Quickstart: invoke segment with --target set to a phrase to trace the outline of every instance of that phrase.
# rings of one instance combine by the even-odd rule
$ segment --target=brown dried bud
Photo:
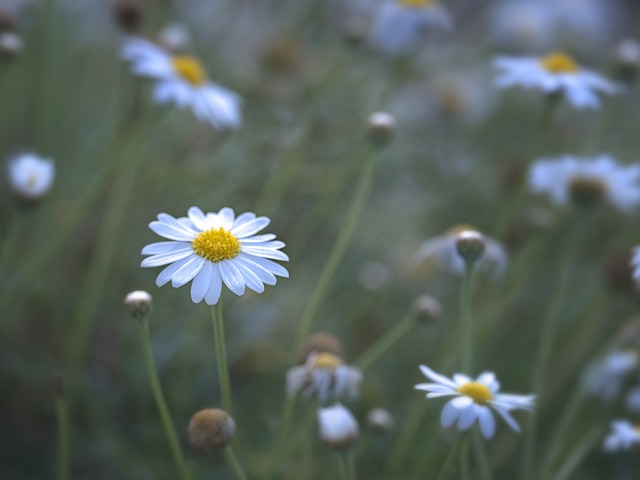
[[[114,7],[114,18],[117,24],[121,27],[123,31],[130,33],[137,31],[141,23],[143,15],[143,8],[140,1],[132,0],[119,0]]]
[[[199,410],[192,418],[188,427],[188,431],[191,445],[196,449],[204,452],[210,454],[221,448],[226,447],[232,440],[234,436],[236,428],[235,420],[226,412],[220,409],[214,408]]]
[[[341,341],[331,334],[324,332],[319,332],[311,335],[302,347],[298,355],[298,363],[305,363],[310,354],[314,352],[317,353],[331,353],[341,358],[344,358],[344,347]]]

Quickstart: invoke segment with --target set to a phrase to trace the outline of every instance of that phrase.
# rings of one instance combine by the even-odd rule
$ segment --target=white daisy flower
[[[616,350],[588,368],[585,373],[583,381],[586,390],[592,395],[598,397],[604,401],[611,402],[619,397],[624,382],[628,375],[639,366],[640,354],[634,350]]]
[[[640,246],[633,248],[633,254],[631,262],[631,265],[633,269],[633,277],[639,284],[640,282]]]
[[[407,53],[416,48],[424,37],[425,32],[443,33],[451,30],[451,20],[447,10],[435,0],[393,0],[382,4],[378,9],[371,28],[370,37],[371,44],[376,48],[386,54],[394,56]]]
[[[544,159],[536,160],[529,170],[528,181],[533,193],[547,193],[555,204],[566,204],[570,199],[580,205],[591,205],[602,200],[628,214],[640,204],[640,164],[623,166],[619,165],[610,157],[605,155],[594,158],[578,158],[566,155],[555,159]]]
[[[550,47],[556,36],[556,21],[554,17],[553,10],[550,6],[539,0],[515,0],[517,1],[501,2],[495,4],[490,13],[491,38],[497,43],[508,48],[515,47],[524,50],[540,49]]]
[[[441,413],[441,424],[445,429],[457,422],[458,430],[463,431],[469,428],[477,421],[484,437],[488,439],[493,437],[495,430],[495,420],[493,416],[492,409],[496,411],[515,431],[519,432],[520,428],[510,413],[514,409],[533,410],[535,399],[535,395],[516,395],[499,393],[500,385],[493,372],[484,372],[474,380],[465,375],[458,373],[451,379],[437,373],[422,364],[420,368],[423,374],[435,383],[416,384],[415,388],[429,392],[427,398],[451,396],[455,397],[446,404]]]
[[[333,406],[319,409],[317,413],[320,438],[324,443],[333,448],[342,449],[352,446],[359,437],[359,428],[358,423],[354,417],[348,409],[339,403]]]
[[[52,184],[55,173],[55,168],[52,160],[43,158],[31,153],[24,153],[14,157],[9,160],[7,165],[10,184],[13,191],[18,198],[28,201],[36,201],[42,198],[49,190]]]
[[[150,229],[159,235],[170,240],[151,244],[142,249],[142,255],[151,255],[140,263],[142,267],[153,267],[168,265],[157,277],[156,283],[159,287],[171,281],[172,285],[177,288],[193,280],[191,287],[191,297],[194,303],[199,303],[204,299],[207,304],[214,305],[219,301],[223,282],[235,295],[243,295],[246,287],[261,294],[267,285],[276,285],[276,276],[288,277],[288,270],[271,260],[288,261],[288,256],[279,250],[286,245],[271,234],[255,235],[270,223],[270,218],[257,216],[249,211],[236,217],[232,208],[223,208],[217,213],[204,213],[197,207],[191,207],[188,211],[188,217],[175,218],[165,213],[158,214],[158,220],[149,224]]]
[[[610,423],[612,431],[606,438],[603,446],[605,451],[610,452],[614,452],[622,450],[628,450],[635,446],[640,445],[640,429],[627,420],[617,420]]]
[[[629,390],[625,398],[625,406],[628,411],[635,413],[640,413],[640,386],[637,386]]]
[[[620,92],[618,86],[598,74],[582,68],[570,57],[563,53],[556,52],[543,57],[497,57],[494,61],[494,65],[499,71],[494,83],[499,88],[505,88],[516,86],[538,89],[549,94],[564,94],[572,105],[577,108],[598,108],[600,104],[598,93],[612,94]]]
[[[357,399],[359,392],[359,386],[362,381],[362,374],[360,369],[345,364],[338,356],[328,352],[312,352],[308,357],[304,365],[293,367],[287,372],[286,387],[288,395],[293,396],[300,393],[308,397],[314,394],[318,400],[323,403],[331,398],[344,397],[350,400]]]
[[[443,270],[456,275],[464,275],[466,268],[465,261],[457,247],[458,239],[472,232],[479,234],[474,228],[466,225],[459,225],[450,229],[444,234],[428,239],[422,244],[414,255],[414,262],[420,263],[429,260],[433,260]],[[507,256],[505,248],[497,241],[485,235],[480,235],[484,242],[484,250],[475,264],[475,268],[489,272],[495,276],[499,276],[503,274],[507,264]]]
[[[215,129],[234,129],[239,127],[241,123],[241,115],[240,108],[241,100],[238,95],[208,80],[204,68],[195,58],[185,55],[173,55],[159,46],[143,38],[131,37],[125,41],[121,54],[122,58],[130,63],[132,74],[150,78],[156,81],[153,93],[154,100],[160,104],[172,103],[182,108],[190,108],[198,119],[210,123]]]

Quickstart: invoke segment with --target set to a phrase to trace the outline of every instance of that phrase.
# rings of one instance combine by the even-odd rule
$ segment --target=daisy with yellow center
[[[420,369],[425,376],[434,382],[418,384],[414,388],[429,392],[426,398],[446,397],[451,396],[456,397],[445,404],[441,414],[441,424],[445,429],[457,422],[457,426],[460,431],[468,430],[477,421],[484,437],[488,439],[493,437],[495,430],[495,421],[492,411],[497,412],[516,432],[521,430],[510,412],[517,409],[532,411],[536,397],[532,395],[522,395],[504,394],[499,392],[500,386],[493,372],[484,372],[474,380],[462,374],[455,374],[452,379],[439,374],[421,364]]]
[[[191,282],[191,298],[196,304],[203,300],[210,305],[218,304],[223,284],[238,296],[244,294],[246,287],[261,294],[267,285],[276,285],[276,276],[288,277],[288,270],[272,260],[288,261],[288,256],[279,250],[286,244],[276,240],[273,234],[255,235],[271,222],[267,217],[258,217],[249,211],[236,217],[233,209],[223,208],[219,212],[205,214],[197,207],[190,207],[187,217],[175,218],[165,213],[158,214],[158,220],[150,223],[149,227],[157,234],[169,240],[148,245],[142,249],[142,255],[151,255],[142,262],[141,267],[152,267],[168,265],[158,276],[156,282],[159,287],[170,281],[177,288]]]
[[[159,46],[143,38],[131,37],[126,40],[122,49],[122,58],[129,63],[133,74],[155,80],[153,95],[155,101],[160,104],[174,104],[182,108],[190,108],[198,119],[208,123],[220,130],[237,128],[241,125],[240,99],[236,94],[208,80],[205,69],[196,58],[186,55],[173,55]]]
[[[410,53],[419,47],[426,36],[447,33],[451,30],[451,18],[447,10],[435,0],[393,0],[382,3],[377,9],[370,32],[370,42],[373,47],[385,54],[392,56],[396,56]]]
[[[568,54],[561,52],[554,52],[542,57],[499,57],[494,60],[494,65],[498,72],[495,82],[497,88],[506,88],[514,86],[540,90],[549,94],[563,94],[575,108],[597,108],[601,105],[598,94],[612,94],[620,92],[618,86],[598,74],[583,68]]]
[[[611,157],[604,155],[594,158],[579,158],[567,155],[558,158],[542,159],[536,160],[530,168],[528,178],[530,189],[535,193],[543,193],[548,195],[555,204],[566,204],[570,202],[582,207],[590,207],[599,203],[608,204],[625,213],[631,213],[640,203],[640,164],[619,165]]]
[[[315,396],[319,401],[324,403],[333,398],[340,398],[345,397],[349,400],[357,399],[359,392],[359,386],[362,380],[362,373],[358,368],[344,364],[342,359],[333,353],[325,352],[313,352],[308,357],[304,365],[293,367],[287,372],[286,387],[288,395],[294,396],[300,393],[305,396]]]

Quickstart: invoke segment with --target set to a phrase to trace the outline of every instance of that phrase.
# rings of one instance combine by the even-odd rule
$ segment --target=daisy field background
[[[155,365],[192,478],[236,478],[220,454],[206,455],[190,450],[187,424],[198,409],[220,406],[215,349],[207,302],[194,303],[188,287],[155,286],[160,269],[140,268],[145,246],[162,240],[148,227],[162,212],[180,219],[194,206],[205,214],[227,208],[270,218],[269,226],[257,234],[275,234],[289,275],[238,296],[224,286],[221,291],[236,429],[233,449],[248,478],[346,479],[334,452],[319,437],[318,410],[335,406],[322,395],[298,395],[286,436],[281,415],[291,392],[315,392],[326,386],[357,420],[360,435],[349,451],[360,479],[633,479],[640,475],[638,422],[640,418],[640,333],[638,267],[640,180],[638,3],[624,0],[443,0],[439,2],[354,0],[307,2],[256,0],[129,1],[9,0],[0,3],[0,147],[8,165],[0,173],[0,389],[0,477],[10,479],[177,479],[144,366],[136,324],[121,303],[129,291],[146,290],[154,297],[149,322]],[[449,379],[459,372],[472,379],[493,371],[502,392],[536,396],[533,412],[509,410],[520,431],[496,417],[494,433],[481,440],[488,470],[473,453],[465,460],[465,441],[481,429],[440,425],[444,400],[426,398],[421,364]],[[564,92],[529,84],[502,88],[496,82],[496,57],[543,59],[558,52],[570,57],[578,68],[601,76],[616,87],[596,91],[598,106],[576,107]],[[197,96],[154,96],[164,78],[139,77],[122,50],[131,38],[154,43],[188,71],[185,95],[200,87]],[[478,268],[467,300],[454,242],[462,229],[482,232],[496,268]],[[301,348],[309,333],[328,332],[342,343],[330,358],[329,375],[312,373],[318,356]],[[309,306],[341,234],[353,228],[313,315]],[[468,371],[459,360],[467,306],[473,321],[473,363]],[[52,160],[56,171],[20,169],[10,166],[25,154]],[[60,473],[60,424],[68,428],[68,474]],[[368,171],[371,188],[354,223],[349,219]],[[394,425],[368,421],[372,409],[386,409]],[[287,386],[287,373],[296,367],[298,386]],[[278,435],[287,438],[274,467]],[[575,86],[571,67],[561,73]],[[310,328],[298,339],[306,315]],[[393,9],[395,19],[378,17]]]

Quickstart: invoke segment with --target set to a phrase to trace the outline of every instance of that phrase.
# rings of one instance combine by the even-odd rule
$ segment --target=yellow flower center
[[[419,8],[424,7],[431,6],[437,1],[435,0],[398,0],[399,3],[404,6],[414,8]]]
[[[569,193],[571,198],[574,203],[581,206],[590,207],[602,201],[606,196],[607,192],[607,188],[606,184],[597,178],[585,176],[574,176],[569,183]]]
[[[312,367],[318,369],[335,369],[343,364],[342,360],[337,356],[331,353],[323,352],[318,354],[313,363]]]
[[[578,64],[569,56],[563,53],[556,52],[548,55],[540,59],[541,65],[548,71],[554,73],[576,73],[579,69]]]
[[[184,55],[177,55],[172,58],[172,65],[176,73],[182,77],[185,80],[193,85],[198,86],[203,84],[206,79],[206,74],[201,64],[193,57]]]
[[[489,388],[485,385],[481,383],[477,382],[470,382],[460,386],[457,390],[458,392],[465,396],[472,398],[475,403],[482,405],[490,401],[494,398],[492,393]]]
[[[213,228],[200,233],[192,242],[192,246],[194,253],[206,259],[215,263],[225,260],[229,260],[238,256],[240,252],[241,244],[239,240],[229,231],[222,228]]]

